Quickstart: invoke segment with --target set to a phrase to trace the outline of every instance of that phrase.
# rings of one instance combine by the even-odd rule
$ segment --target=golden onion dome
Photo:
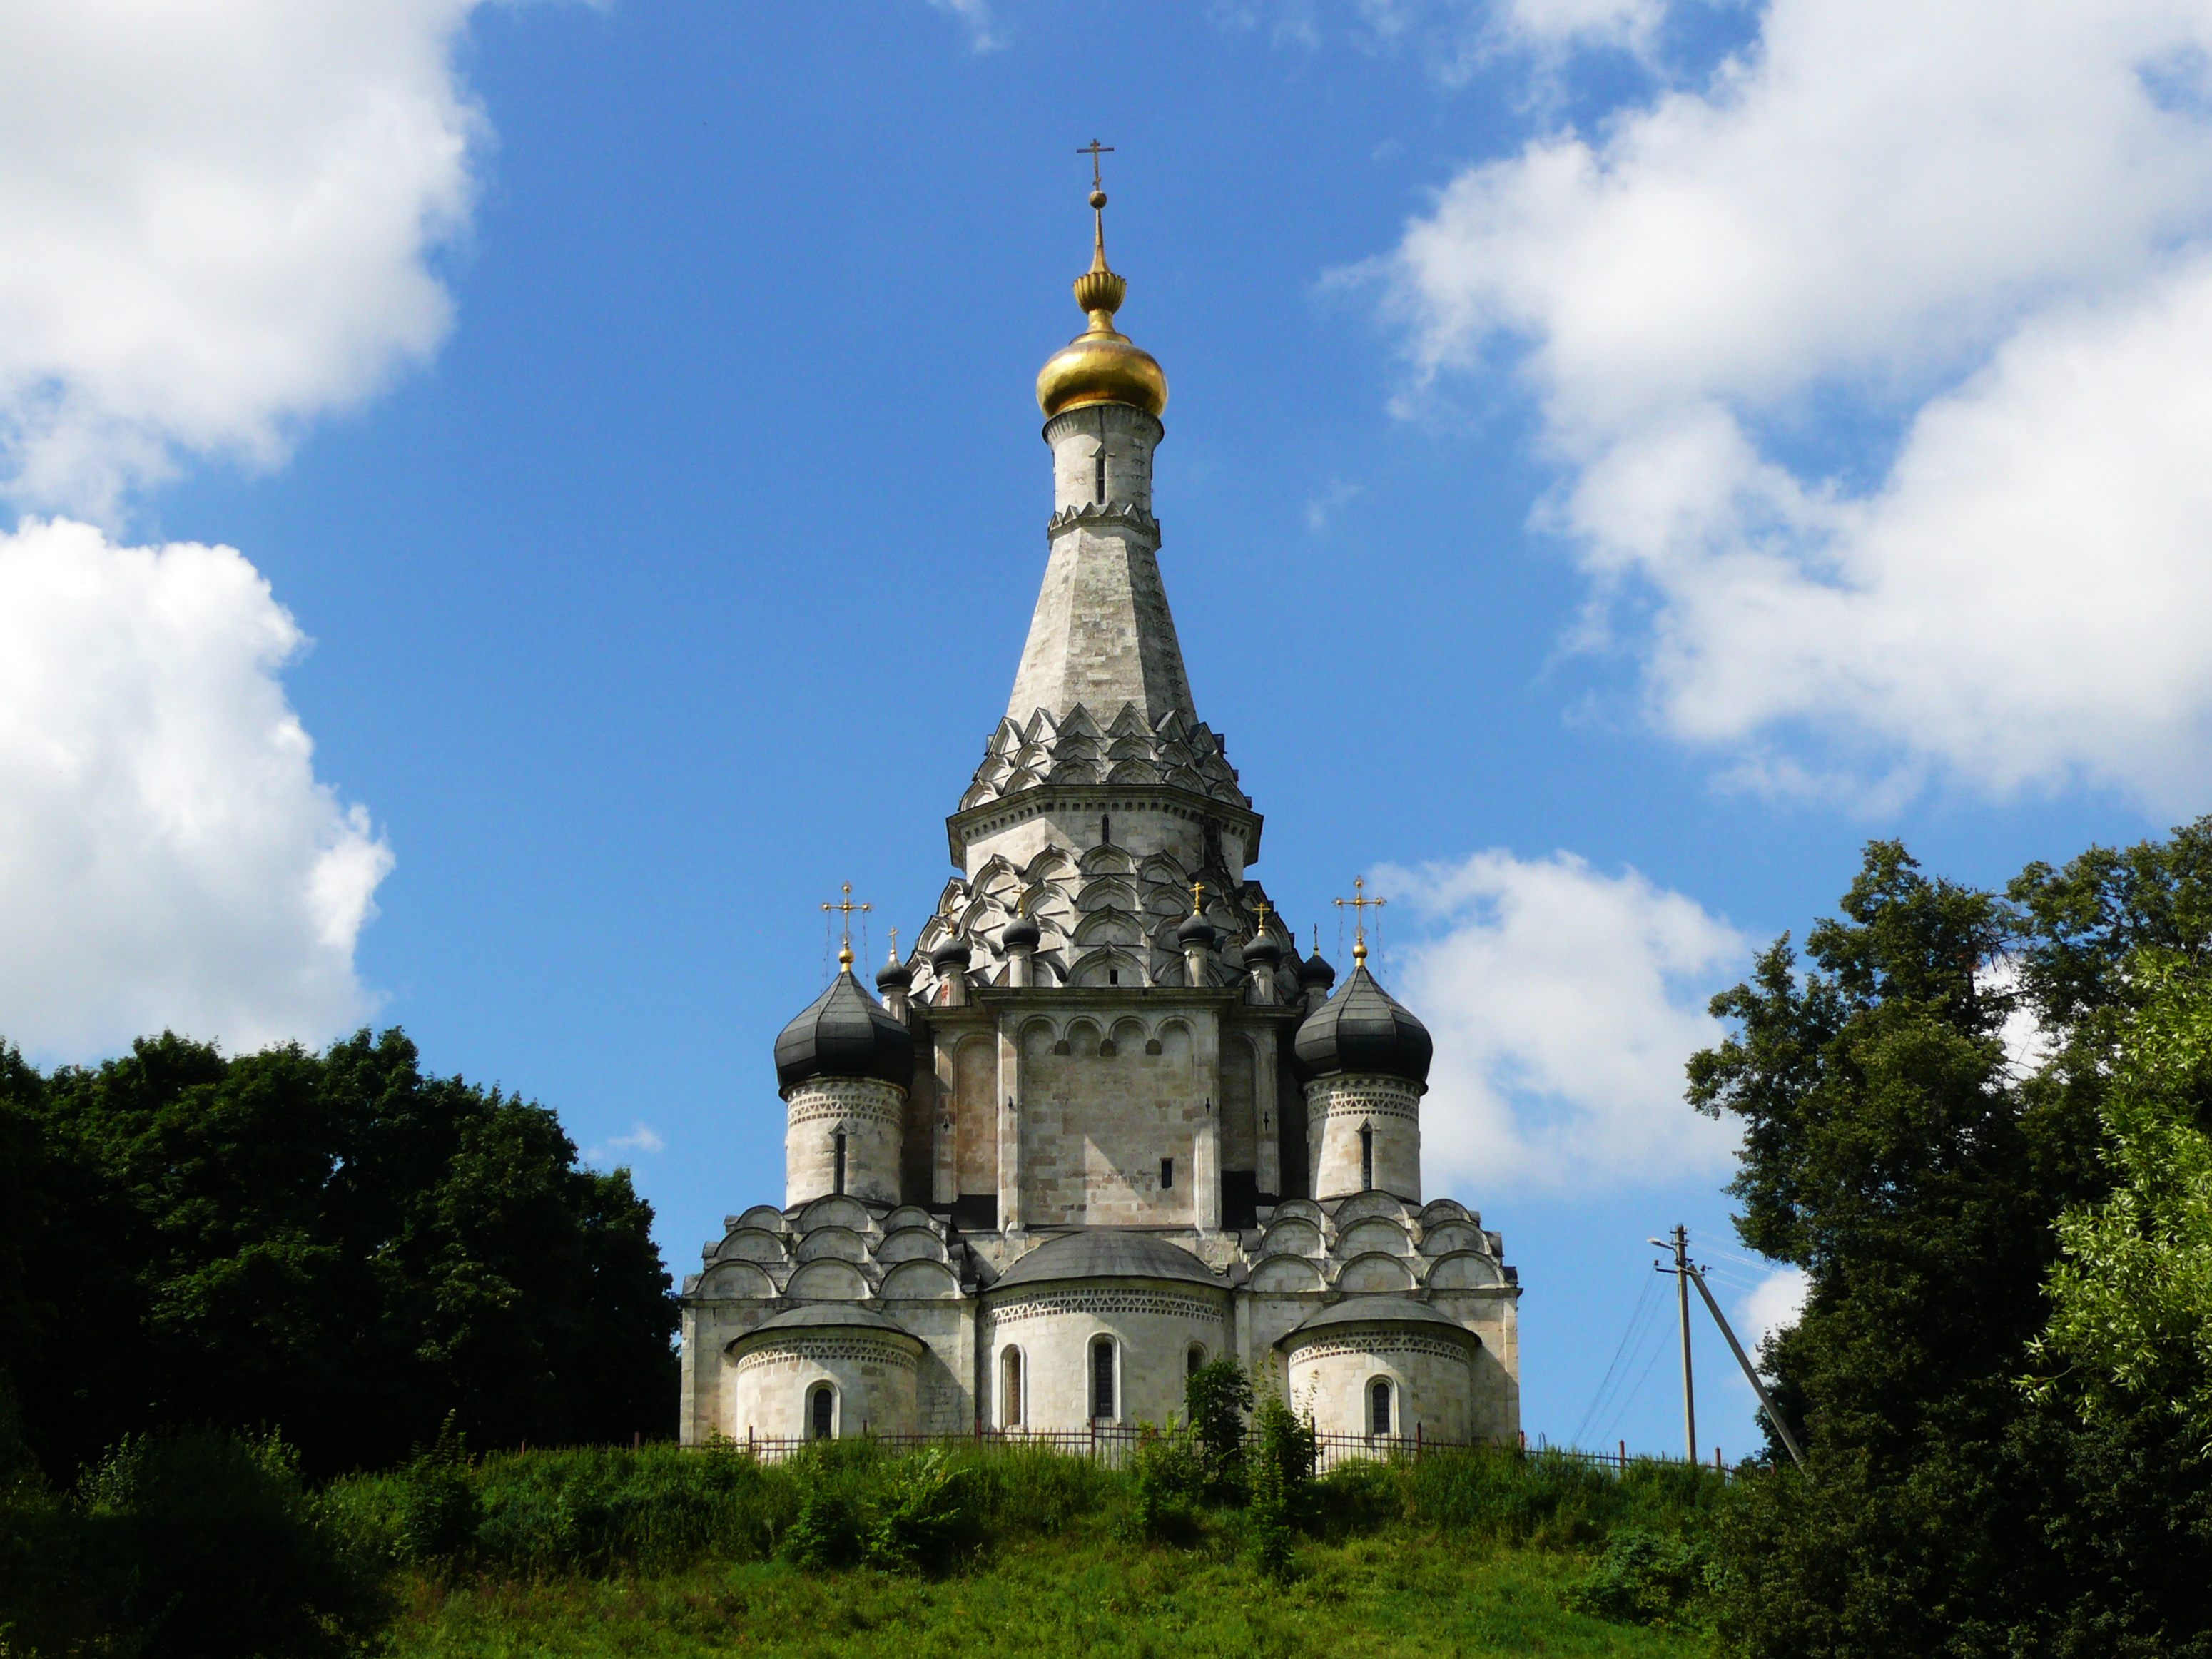
[[[1089,314],[1089,328],[1047,361],[1038,377],[1036,395],[1047,419],[1067,409],[1110,402],[1133,404],[1158,417],[1164,410],[1169,396],[1165,376],[1156,359],[1114,329],[1114,315],[1126,298],[1127,281],[1108,267],[1103,250],[1103,210],[1108,198],[1103,190],[1095,188],[1089,199],[1095,216],[1094,257],[1091,269],[1075,281],[1073,289],[1078,304]]]

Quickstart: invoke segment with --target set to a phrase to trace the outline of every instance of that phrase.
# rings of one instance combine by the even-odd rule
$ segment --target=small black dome
[[[1264,932],[1260,932],[1243,947],[1243,959],[1248,966],[1273,969],[1280,962],[1281,946],[1273,937]]]
[[[1336,977],[1334,969],[1316,949],[1314,955],[1303,962],[1299,969],[1299,980],[1302,987],[1327,988],[1334,985]]]
[[[914,1040],[907,1028],[870,997],[848,969],[783,1030],[775,1044],[775,1057],[780,1087],[786,1088],[817,1077],[876,1079],[903,1089],[911,1086],[914,1073]]]
[[[1001,934],[1001,945],[1004,950],[1035,950],[1041,942],[1041,930],[1036,921],[1025,916],[1018,916],[1007,924]]]
[[[879,968],[875,976],[875,981],[879,991],[886,991],[894,988],[903,988],[910,987],[913,977],[912,970],[903,963],[893,957]]]
[[[1377,1074],[1425,1084],[1433,1053],[1432,1039],[1423,1024],[1384,992],[1361,963],[1340,991],[1298,1026],[1293,1050],[1301,1073],[1309,1077],[1342,1073]]]
[[[969,945],[956,934],[947,937],[933,950],[930,959],[933,968],[939,970],[940,977],[944,976],[944,970],[951,965],[964,969],[971,960],[972,953]]]
[[[1211,949],[1218,935],[1214,926],[1206,920],[1202,913],[1195,912],[1178,927],[1176,937],[1179,942],[1186,945],[1199,944]]]

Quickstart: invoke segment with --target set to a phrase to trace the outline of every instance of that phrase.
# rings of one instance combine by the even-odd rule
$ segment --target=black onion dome
[[[875,1079],[904,1089],[911,1085],[914,1073],[914,1040],[907,1028],[870,997],[848,969],[783,1030],[775,1044],[775,1057],[780,1087],[787,1088],[817,1077]]]
[[[1036,921],[1025,916],[1018,916],[1008,923],[1001,933],[1001,947],[1008,951],[1036,949],[1041,942],[1041,930]]]
[[[1197,944],[1211,948],[1216,941],[1217,931],[1200,912],[1194,911],[1178,928],[1176,936],[1179,942],[1186,945]]]
[[[879,968],[874,978],[879,991],[888,991],[895,988],[903,989],[911,987],[913,976],[911,969],[894,956]]]
[[[933,969],[943,978],[948,968],[966,969],[972,958],[972,952],[969,945],[957,934],[950,934],[933,950],[930,959]]]
[[[1336,976],[1334,969],[1320,955],[1317,947],[1313,956],[1303,962],[1298,971],[1301,987],[1310,988],[1317,987],[1325,990],[1333,986]]]
[[[1425,1028],[1413,1014],[1385,993],[1361,963],[1341,989],[1298,1027],[1293,1050],[1300,1070],[1308,1077],[1346,1073],[1382,1075],[1425,1085],[1433,1053],[1432,1039]]]
[[[1248,966],[1260,967],[1272,969],[1279,963],[1282,948],[1274,939],[1265,932],[1260,932],[1243,947],[1243,957]]]

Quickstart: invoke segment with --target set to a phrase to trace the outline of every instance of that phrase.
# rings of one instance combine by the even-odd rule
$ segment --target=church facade
[[[1168,392],[1160,366],[1113,326],[1127,289],[1103,255],[1102,191],[1094,190],[1095,258],[1074,289],[1090,326],[1046,364],[1037,385],[1054,489],[1042,586],[1006,714],[946,825],[952,876],[907,959],[885,963],[870,994],[843,952],[837,979],[781,1034],[774,1055],[787,1123],[784,1194],[733,1216],[683,1286],[681,1437],[686,1441],[1066,1430],[1170,1419],[1197,1364],[1233,1358],[1333,1433],[1511,1443],[1518,1432],[1517,1278],[1476,1212],[1422,1192],[1419,1113],[1432,1049],[1427,1031],[1369,972],[1363,935],[1344,983],[1317,952],[1305,958],[1254,876],[1263,823],[1194,702],[1158,565],[1151,466]]]

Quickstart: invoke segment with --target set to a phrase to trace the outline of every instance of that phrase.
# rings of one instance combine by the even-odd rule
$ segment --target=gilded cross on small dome
[[[1355,963],[1364,963],[1368,953],[1364,940],[1364,913],[1366,908],[1384,907],[1389,901],[1386,898],[1368,898],[1364,892],[1364,876],[1355,876],[1355,896],[1349,899],[1339,897],[1333,901],[1337,907],[1355,908],[1356,931],[1353,954]]]
[[[1203,908],[1203,896],[1206,890],[1202,881],[1194,879],[1192,884],[1193,911],[1194,915],[1201,914]]]
[[[850,945],[850,915],[855,911],[870,912],[872,907],[866,902],[856,903],[850,900],[852,888],[849,883],[842,884],[842,902],[824,902],[820,906],[823,912],[839,911],[842,913],[842,937],[839,959],[842,969],[849,969],[854,959]]]

